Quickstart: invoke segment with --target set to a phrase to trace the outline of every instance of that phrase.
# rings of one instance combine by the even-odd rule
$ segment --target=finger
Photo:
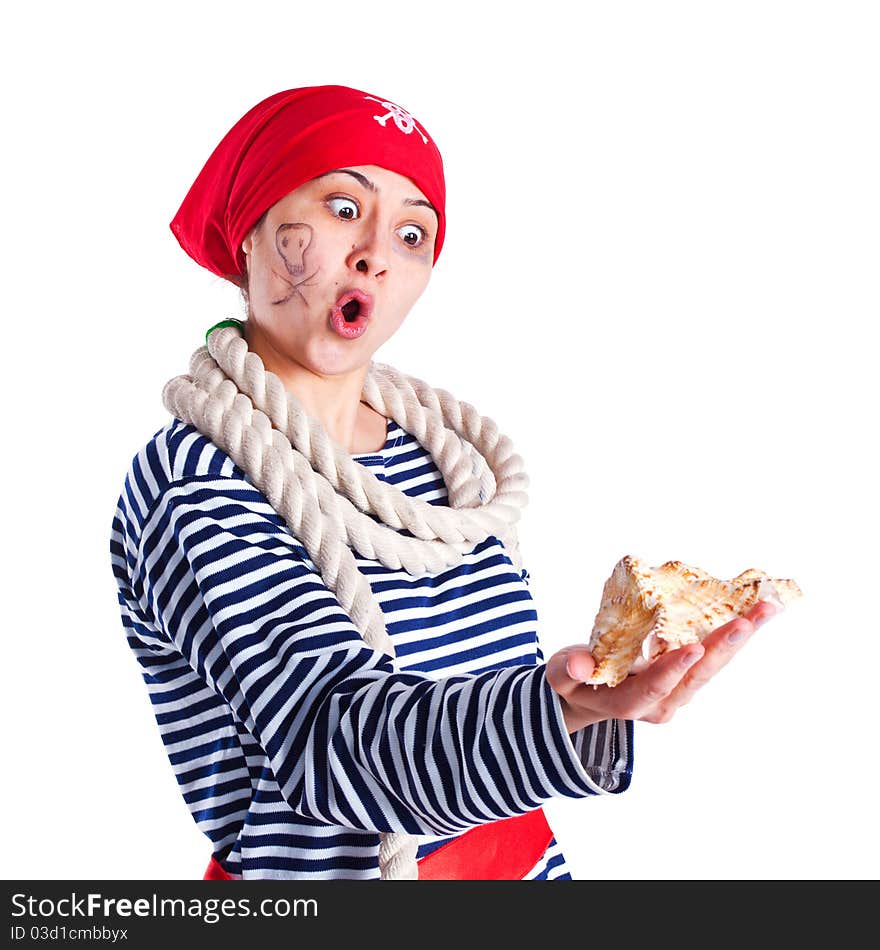
[[[704,644],[711,645],[732,636],[732,643],[745,640],[759,627],[765,623],[778,612],[778,608],[770,601],[758,601],[740,617],[736,617],[727,623],[719,627],[703,638]]]
[[[770,601],[759,601],[743,615],[743,616],[757,628],[761,626],[779,612],[779,607]]]
[[[589,650],[583,649],[578,649],[570,652],[567,657],[566,667],[566,671],[569,677],[575,682],[580,684],[588,682],[592,676],[596,665],[593,657]]]
[[[648,718],[652,721],[663,721],[654,715],[678,686],[682,679],[693,666],[699,663],[705,652],[702,644],[696,642],[662,655],[643,671],[629,677],[610,691],[616,708],[614,714],[617,718],[640,719]]]
[[[709,649],[714,649],[716,645],[725,644],[729,646],[740,645],[753,634],[757,626],[745,615],[735,618],[722,626],[717,628],[703,638],[703,644]]]
[[[546,678],[551,687],[563,698],[568,699],[590,679],[595,668],[595,662],[586,645],[576,645],[561,649],[551,656],[546,665]]]
[[[716,643],[727,640],[732,644],[737,643],[741,645],[746,640],[761,626],[774,616],[780,610],[772,601],[758,601],[741,616],[737,617],[713,631],[702,640],[710,648]]]
[[[755,624],[744,617],[739,617],[712,632],[702,641],[705,651],[703,658],[688,671],[669,698],[669,702],[677,707],[685,704],[722,669],[745,644],[755,631]]]

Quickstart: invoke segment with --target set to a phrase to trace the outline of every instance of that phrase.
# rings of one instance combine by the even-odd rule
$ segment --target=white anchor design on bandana
[[[384,127],[389,118],[393,118],[396,127],[405,134],[411,134],[413,130],[417,131],[426,145],[428,143],[428,139],[416,123],[412,115],[402,108],[391,102],[381,100],[371,96],[364,96],[366,100],[379,102],[382,107],[389,110],[384,116],[375,115],[372,117]]]

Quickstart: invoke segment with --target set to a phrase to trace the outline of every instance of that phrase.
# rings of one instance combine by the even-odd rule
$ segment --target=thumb
[[[551,656],[546,665],[546,678],[551,687],[560,695],[566,698],[585,683],[593,673],[596,664],[587,646],[581,644],[563,648]]]

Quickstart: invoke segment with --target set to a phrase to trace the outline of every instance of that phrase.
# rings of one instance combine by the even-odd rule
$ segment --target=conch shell
[[[770,578],[766,573],[750,569],[727,581],[718,579],[698,568],[686,565],[679,561],[670,561],[655,569],[628,554],[618,562],[604,586],[601,605],[595,619],[589,644],[596,666],[588,684],[616,686],[631,672],[638,672],[665,651],[702,640],[707,634],[743,613],[760,600],[771,601],[780,611],[803,594],[794,580]]]

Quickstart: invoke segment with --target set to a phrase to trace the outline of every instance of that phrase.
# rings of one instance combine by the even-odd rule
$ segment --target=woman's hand
[[[569,734],[593,723],[613,718],[641,720],[656,723],[668,722],[680,706],[685,704],[742,648],[754,631],[776,613],[775,605],[766,601],[759,601],[746,613],[710,633],[698,644],[691,644],[663,654],[642,672],[629,676],[615,687],[586,685],[585,681],[591,676],[595,663],[586,645],[577,645],[564,648],[552,655],[547,664],[547,680],[561,698],[564,718]]]

